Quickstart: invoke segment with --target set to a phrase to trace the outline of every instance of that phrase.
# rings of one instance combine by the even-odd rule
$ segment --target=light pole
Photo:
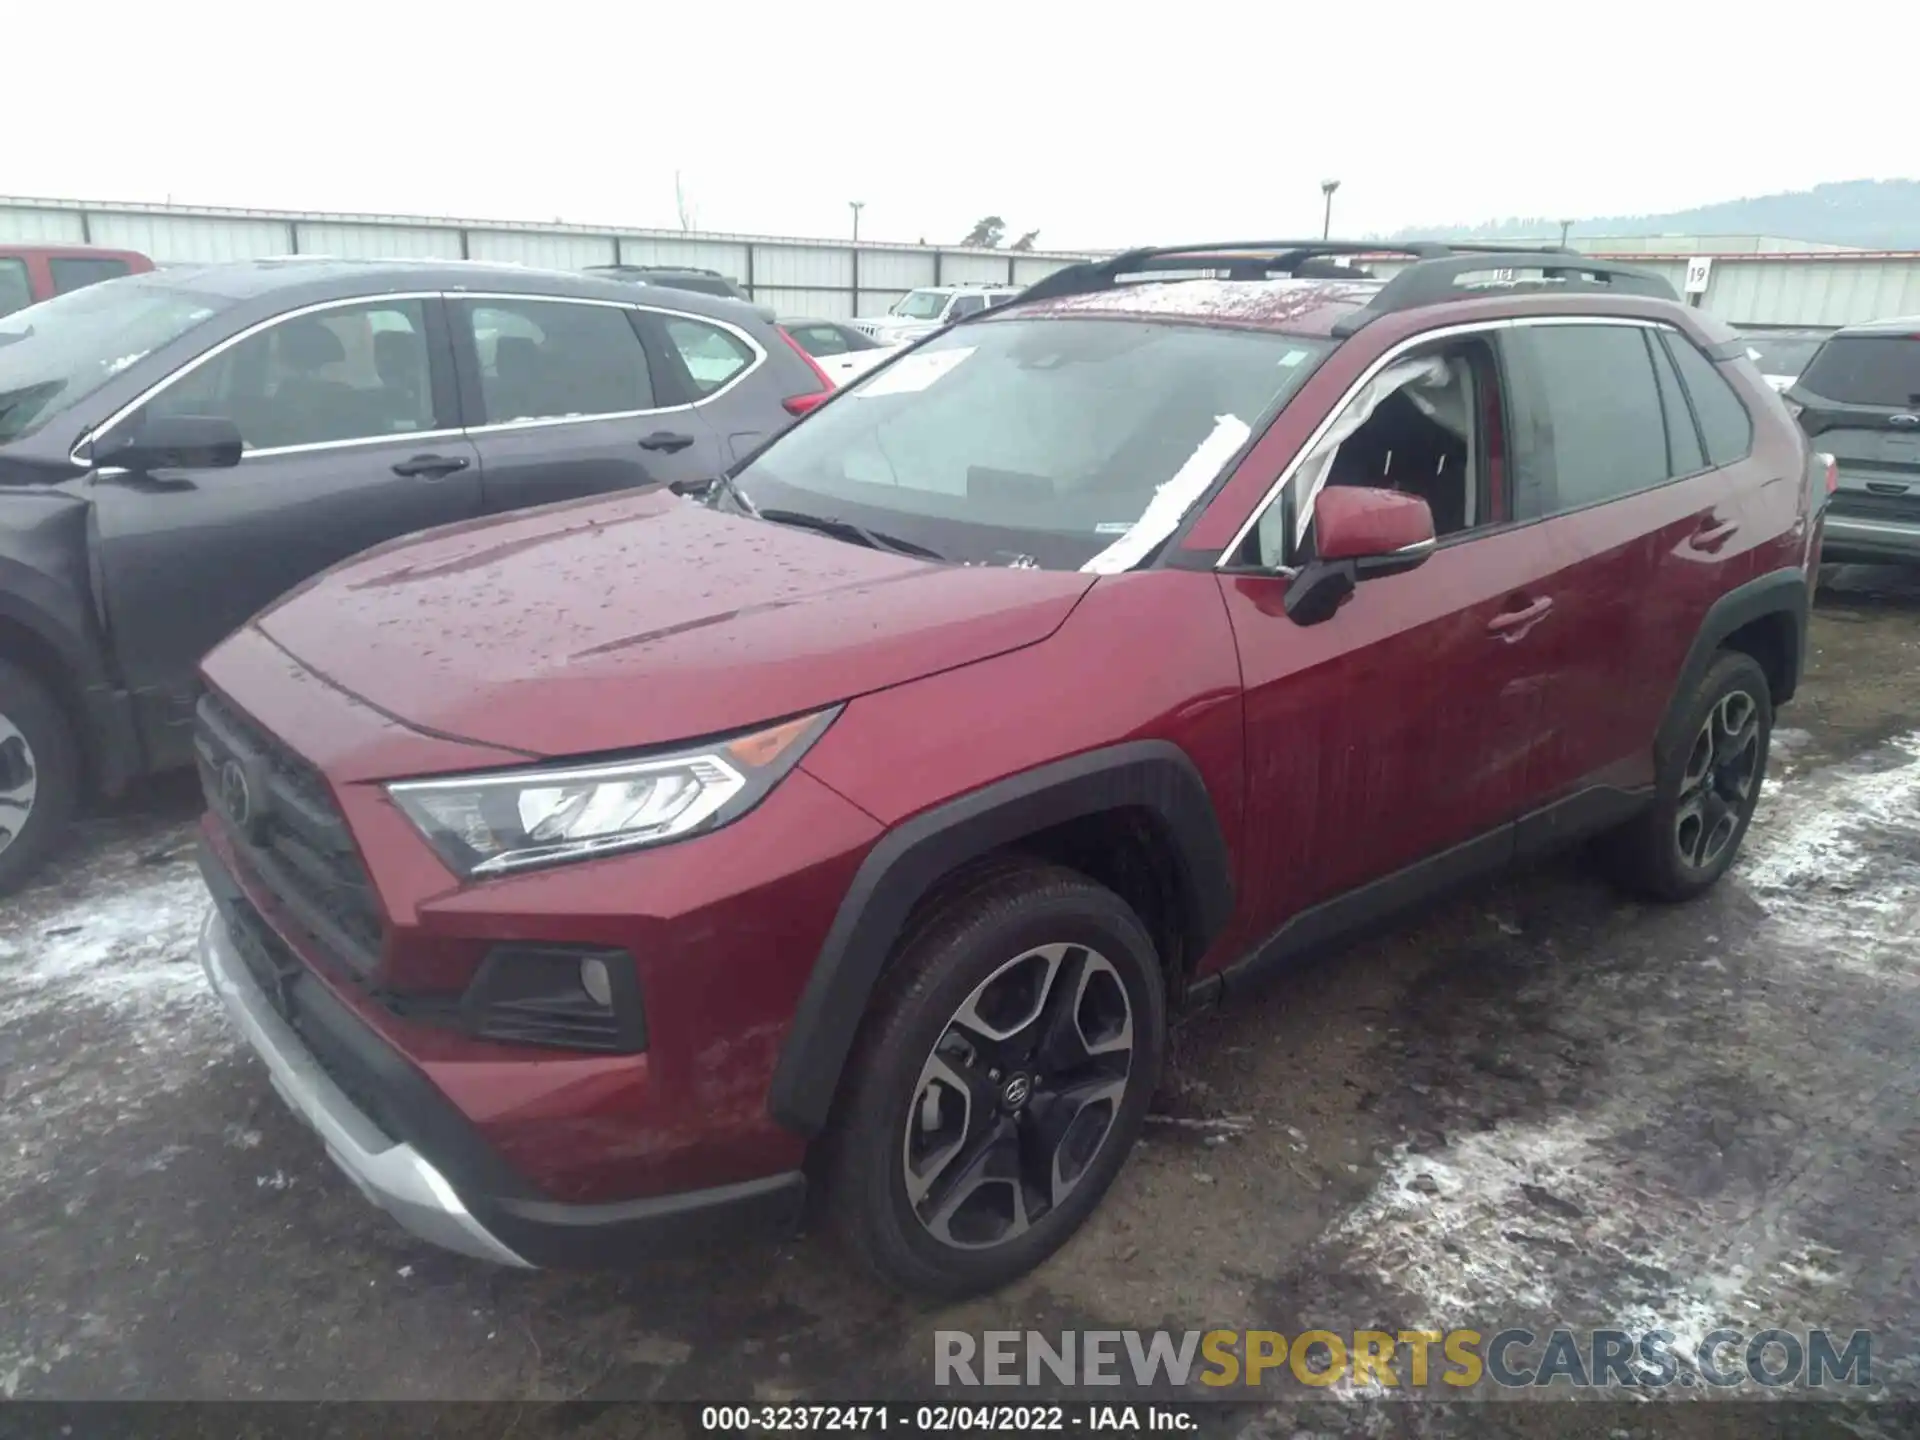
[[[1320,187],[1324,197],[1323,240],[1328,239],[1330,235],[1331,209],[1333,197],[1341,182],[1337,179],[1322,180]]]
[[[852,213],[852,240],[857,243],[859,236],[860,213],[863,208],[865,202],[849,201],[849,206]]]
[[[1560,223],[1560,244],[1562,248],[1566,247],[1569,233],[1573,221],[1569,220],[1562,220]]]

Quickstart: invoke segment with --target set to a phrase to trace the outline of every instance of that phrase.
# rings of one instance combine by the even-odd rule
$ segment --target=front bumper
[[[805,1193],[800,1173],[785,1173],[714,1188],[611,1204],[566,1204],[543,1199],[507,1171],[482,1138],[407,1061],[331,995],[316,977],[302,972],[270,993],[242,952],[224,908],[237,902],[221,862],[202,845],[202,865],[217,904],[201,931],[198,957],[234,1023],[268,1068],[272,1083],[290,1108],[320,1136],[330,1156],[366,1198],[419,1238],[455,1252],[509,1266],[608,1267],[681,1251],[689,1245],[797,1223]]]
[[[217,908],[209,913],[199,939],[199,956],[208,979],[238,1029],[265,1064],[274,1087],[289,1107],[319,1135],[330,1157],[366,1197],[417,1237],[451,1250],[496,1263],[525,1268],[531,1263],[499,1240],[474,1218],[446,1178],[411,1146],[389,1137],[339,1089],[268,999],[265,990],[251,977]]]

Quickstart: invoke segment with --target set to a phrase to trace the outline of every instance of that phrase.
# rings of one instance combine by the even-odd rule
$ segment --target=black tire
[[[77,750],[67,714],[47,686],[32,673],[0,659],[0,796],[18,793],[24,776],[31,773],[33,793],[24,819],[13,802],[0,798],[0,894],[9,894],[31,877],[63,837],[76,805],[80,780]]]
[[[1671,751],[1657,758],[1655,801],[1646,811],[1604,839],[1602,852],[1616,878],[1627,888],[1649,899],[1672,902],[1693,898],[1713,886],[1733,863],[1752,818],[1764,781],[1773,717],[1770,690],[1764,669],[1748,654],[1720,651],[1682,707],[1683,722]],[[1751,704],[1751,742],[1742,747],[1721,722],[1743,699]],[[1697,781],[1702,746],[1711,732],[1714,745],[1728,748],[1708,757],[1706,779]],[[1744,770],[1749,782],[1742,790],[1731,780]]]
[[[1071,870],[1037,863],[988,869],[947,890],[912,927],[880,982],[852,1056],[823,1149],[825,1218],[845,1249],[881,1281],[913,1296],[949,1300],[995,1288],[1031,1270],[1068,1239],[1098,1203],[1132,1151],[1160,1076],[1166,1037],[1165,983],[1152,939],[1132,909],[1114,893]],[[984,1151],[995,1132],[1002,1134],[995,1157],[1045,1155],[1049,1194],[998,1177],[968,1188],[969,1158]],[[908,1166],[930,1169],[944,1149],[926,1138],[952,1123],[955,1104],[963,1106],[953,1162],[934,1171],[920,1205],[937,1217],[929,1224],[909,1196]],[[966,1027],[958,1012],[1005,1029],[1037,986],[1033,1023],[1003,1042]],[[1127,1006],[1125,1078],[1117,1082],[1119,1049],[1086,1053],[1122,1043],[1115,993]],[[1047,1052],[1018,1057],[1044,1030],[1063,1025],[1040,1050],[1084,1056],[1078,1067]],[[1020,1075],[1031,1079],[1030,1101],[1009,1098]],[[969,1088],[927,1075],[938,1065]],[[965,1189],[950,1219],[936,1213]],[[1008,1239],[990,1235],[1004,1217]],[[916,1144],[929,1147],[931,1155],[914,1160]]]

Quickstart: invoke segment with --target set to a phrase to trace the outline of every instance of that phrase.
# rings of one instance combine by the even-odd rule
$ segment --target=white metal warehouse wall
[[[1825,251],[1789,254],[1751,253],[1713,254],[1708,286],[1700,301],[1702,308],[1735,326],[1829,327],[1906,315],[1920,315],[1920,252]],[[1690,257],[1687,253],[1614,252],[1595,250],[1586,252],[1645,268],[1663,276],[1680,293]],[[1404,267],[1399,262],[1366,260],[1367,269],[1382,279]]]
[[[880,312],[915,286],[948,283],[1028,284],[1083,256],[1075,253],[998,251],[737,235],[634,230],[576,225],[161,206],[0,197],[0,243],[87,244],[140,251],[159,263],[189,263],[303,254],[361,258],[467,258],[570,270],[611,263],[687,265],[721,271],[784,315],[841,318]]]

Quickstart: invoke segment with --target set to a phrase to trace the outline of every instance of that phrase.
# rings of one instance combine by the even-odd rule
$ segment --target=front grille
[[[384,932],[374,892],[347,827],[321,775],[221,697],[208,692],[198,705],[195,750],[208,807],[221,823],[243,865],[311,944],[359,975],[368,975],[377,966]]]

